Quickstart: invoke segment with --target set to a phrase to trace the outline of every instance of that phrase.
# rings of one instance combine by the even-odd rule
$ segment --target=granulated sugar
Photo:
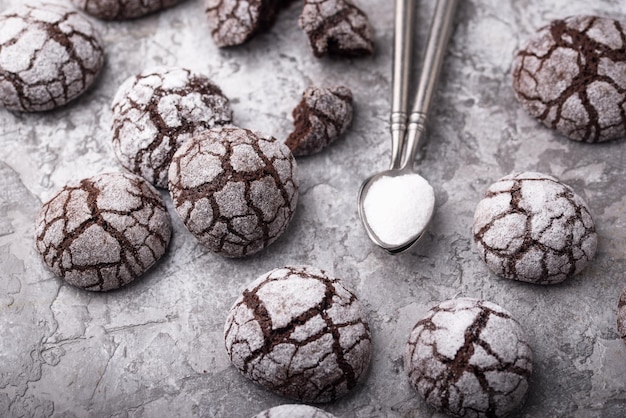
[[[364,201],[364,211],[366,220],[374,234],[385,244],[392,246],[399,246],[405,244],[425,229],[431,217],[434,206],[434,191],[428,182],[418,174],[407,174],[398,176],[385,176],[378,179],[370,186]]]

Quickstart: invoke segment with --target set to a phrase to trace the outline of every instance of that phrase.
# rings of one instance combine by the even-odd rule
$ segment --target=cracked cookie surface
[[[286,144],[296,156],[305,156],[319,152],[333,142],[346,131],[352,120],[353,114],[353,99],[351,91],[347,87],[339,86],[327,88],[308,87],[304,92],[302,100],[293,112],[294,124],[294,130],[286,140]]]
[[[160,67],[147,70],[126,80],[118,90],[112,104],[113,120],[112,127],[113,135],[112,142],[115,153],[122,166],[134,173],[142,176],[156,186],[167,188],[169,166],[177,149],[196,132],[231,123],[232,113],[229,101],[217,86],[204,75],[194,73],[187,69],[171,67]]]
[[[517,98],[528,112],[544,124],[573,140],[588,142],[600,142],[626,136],[626,34],[623,24],[613,19],[593,16],[574,16],[563,20],[556,20],[538,31],[516,55],[513,64],[513,85]]]
[[[225,341],[226,349],[233,365],[245,376],[258,384],[286,397],[306,402],[329,402],[346,394],[363,378],[368,367],[371,355],[371,335],[365,314],[355,295],[344,287],[339,279],[331,277],[323,271],[309,266],[287,266],[262,275],[248,286],[230,310],[225,326]]]
[[[594,257],[597,244],[597,237],[593,220],[587,205],[571,188],[551,176],[533,172],[509,174],[491,185],[483,198],[476,207],[472,231],[479,254],[493,272],[505,278],[541,284],[549,284],[558,283],[580,272]]]
[[[532,371],[532,352],[521,326],[506,310],[490,302],[467,298],[460,298],[443,302],[429,310],[426,316],[417,323],[410,334],[404,355],[404,366],[412,385],[430,405],[447,414],[459,417],[499,417],[507,415],[521,403],[527,391]]]
[[[261,412],[253,417],[251,418],[335,418],[335,416],[323,410],[308,405],[300,404],[288,404],[284,405],[280,405]]]
[[[72,0],[72,3],[78,8],[95,17],[106,20],[120,20],[136,18],[171,7],[185,0]]]
[[[131,174],[108,173],[77,181],[70,182],[42,206],[36,221],[36,247],[48,269],[72,285],[91,291],[105,291],[119,288],[133,281],[147,271],[165,253],[171,234],[170,219],[161,197],[155,189],[141,177]]]
[[[279,9],[293,0],[205,0],[205,11],[209,24],[212,37],[218,47],[224,47],[242,44],[250,39],[258,33],[268,29],[274,22]]]
[[[353,56],[369,55],[373,54],[374,46],[372,29],[369,20],[364,12],[353,4],[352,0],[305,0],[303,11],[299,18],[299,25],[304,30],[308,37],[315,56],[320,57],[327,54]]]
[[[8,11],[0,15],[0,91],[0,106],[13,110],[28,112],[46,111],[62,106],[79,96],[90,87],[98,75],[103,65],[104,57],[103,49],[99,36],[91,23],[75,10],[63,6],[45,3],[38,6],[23,5]]]
[[[618,303],[617,326],[618,331],[619,335],[624,343],[626,344],[626,287],[622,292]]]
[[[259,251],[274,242],[287,228],[294,214],[298,198],[298,186],[296,162],[288,147],[272,138],[244,129],[233,127],[223,127],[201,132],[182,145],[175,154],[169,170],[169,188],[177,213],[190,232],[211,251],[227,257],[242,257]]]

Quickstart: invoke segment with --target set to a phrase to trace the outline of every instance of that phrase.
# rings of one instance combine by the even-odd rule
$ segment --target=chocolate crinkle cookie
[[[90,22],[79,13],[72,9],[58,5],[44,3],[38,6],[24,5],[0,14],[0,105],[10,110],[33,112],[50,110],[64,105],[79,96],[90,87],[98,75],[103,65],[104,57],[103,48],[98,34]]]
[[[353,56],[373,55],[374,47],[372,28],[366,14],[349,0],[305,0],[304,8],[299,20],[300,27],[304,30],[308,37],[315,56],[320,57],[327,54]]]
[[[593,220],[586,203],[569,187],[551,176],[533,172],[509,174],[491,185],[483,198],[476,207],[472,231],[479,254],[493,272],[505,278],[540,284],[551,284],[558,283],[580,272],[594,257],[597,244],[597,237]]]
[[[573,140],[588,142],[600,142],[626,136],[626,49],[626,34],[623,24],[613,19],[593,16],[576,16],[561,20],[556,20],[538,31],[517,54],[513,63],[513,86],[517,97],[527,111],[546,125]]]
[[[246,377],[266,388],[286,397],[306,402],[330,402],[346,394],[363,378],[368,367],[371,355],[371,335],[365,314],[357,298],[339,280],[318,269],[307,266],[287,266],[262,275],[246,288],[230,310],[225,326],[225,342],[227,352],[234,366]]]
[[[272,137],[267,137],[249,130],[233,127],[223,127],[201,132],[182,145],[175,154],[169,170],[169,187],[176,211],[189,231],[212,252],[228,257],[241,257],[255,253],[273,243],[287,228],[294,214],[298,198],[297,169],[295,159],[287,147]]]
[[[112,128],[113,134],[112,143],[116,155],[121,164],[130,171],[143,177],[155,185],[163,188],[167,187],[169,166],[175,152],[181,144],[190,139],[194,133],[231,123],[232,113],[229,101],[218,87],[205,76],[186,69],[173,67],[158,67],[129,78],[119,88],[112,104],[113,118]]]
[[[433,308],[416,324],[411,333],[404,354],[404,366],[411,384],[429,405],[447,414],[457,417],[504,417],[518,407],[524,398],[528,388],[533,366],[532,352],[524,332],[519,323],[504,309],[493,303],[469,298],[460,298],[443,302]]]
[[[352,120],[353,112],[353,99],[351,91],[345,87],[322,88],[310,87],[304,91],[302,100],[293,112],[295,129],[286,140],[286,144],[296,156],[305,156],[319,152],[335,140],[346,131]]]
[[[275,21],[278,11],[293,0],[205,0],[205,12],[209,23],[211,34],[217,46],[222,47],[233,46],[242,44],[250,39],[258,33],[269,29]]]
[[[274,407],[261,412],[253,417],[251,418],[335,418],[335,416],[324,411],[324,410],[307,405],[301,404],[287,404]]]
[[[69,183],[44,204],[36,219],[36,248],[48,268],[70,284],[87,290],[104,291],[119,288],[131,282],[143,274],[165,253],[171,234],[170,218],[161,197],[155,189],[141,177],[130,174],[108,173]]]
[[[137,18],[175,5],[185,0],[71,0],[76,7],[83,10],[93,16],[105,20],[121,20]]]
[[[618,331],[619,335],[624,343],[626,344],[626,287],[622,292],[618,303],[617,326]]]

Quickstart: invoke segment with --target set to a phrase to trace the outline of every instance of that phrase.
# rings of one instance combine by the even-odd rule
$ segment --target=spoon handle
[[[438,0],[436,6],[431,26],[423,64],[414,101],[413,108],[409,117],[408,126],[406,150],[401,166],[403,169],[413,162],[420,142],[423,136],[432,100],[448,42],[452,29],[452,24],[458,0]]]
[[[407,127],[408,101],[408,92],[412,53],[413,27],[415,4],[415,0],[395,0],[394,45],[393,49],[392,90],[392,106],[390,120],[392,139],[392,152],[391,169],[399,168],[402,158],[402,153]]]

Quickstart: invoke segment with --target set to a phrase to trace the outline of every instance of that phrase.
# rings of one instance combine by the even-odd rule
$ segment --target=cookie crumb
[[[351,92],[347,87],[339,86],[327,88],[310,87],[305,90],[301,101],[293,111],[294,125],[294,130],[286,140],[286,144],[296,156],[304,156],[313,154],[321,151],[342,135],[350,125],[353,115],[353,97]]]

